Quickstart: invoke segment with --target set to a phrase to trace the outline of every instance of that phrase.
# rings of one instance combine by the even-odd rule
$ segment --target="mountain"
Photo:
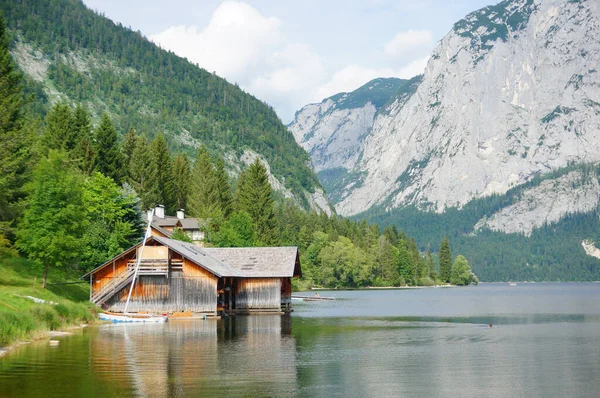
[[[227,81],[155,45],[141,35],[90,10],[80,0],[13,0],[0,2],[0,10],[4,15],[13,36],[12,53],[26,79],[26,91],[36,97],[30,107],[42,118],[50,105],[58,101],[86,104],[97,122],[102,112],[107,112],[122,134],[132,127],[150,139],[160,132],[165,134],[172,152],[180,151],[192,156],[199,145],[205,144],[211,152],[222,154],[227,164],[232,179],[258,156],[270,172],[271,181],[279,196],[293,199],[299,206],[332,212],[317,178],[310,168],[310,159],[304,150],[295,143],[293,136],[281,122],[271,107]]]
[[[332,132],[342,130],[352,118],[350,114],[336,123],[312,104],[300,110],[290,128],[297,140],[310,153],[339,215],[366,217],[383,225],[394,223],[421,238],[419,244],[439,242],[441,233],[460,237],[458,244],[462,252],[477,260],[473,270],[484,280],[521,276],[537,279],[600,278],[597,259],[586,258],[580,241],[599,236],[597,211],[600,200],[597,165],[600,160],[600,90],[598,66],[600,62],[600,3],[592,0],[508,0],[472,13],[456,24],[434,49],[422,78],[415,81],[415,88],[395,96],[375,112],[372,123],[361,126],[360,139],[347,135],[352,148],[342,162],[325,158],[321,153],[333,153],[341,146],[328,140]],[[545,247],[555,241],[552,236],[560,236],[570,243],[565,252],[524,258],[535,253],[534,242]],[[555,273],[557,265],[569,262],[570,253],[575,253],[576,271]],[[493,250],[515,250],[515,256],[503,258]],[[338,175],[338,185],[328,182],[327,175]],[[328,128],[312,129],[323,124]]]

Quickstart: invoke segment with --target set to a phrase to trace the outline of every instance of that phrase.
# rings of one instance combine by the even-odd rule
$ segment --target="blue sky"
[[[126,0],[84,0],[85,4],[114,20],[141,32],[162,47],[170,50],[227,79],[272,105],[285,123],[292,120],[294,112],[307,103],[316,102],[339,92],[351,91],[375,77],[396,77],[409,78],[422,72],[431,51],[439,40],[449,31],[454,23],[470,12],[490,4],[494,0],[411,0],[305,0],[301,1],[273,0],[222,1],[216,0]]]

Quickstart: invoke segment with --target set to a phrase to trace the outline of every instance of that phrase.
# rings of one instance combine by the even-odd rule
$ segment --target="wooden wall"
[[[237,286],[236,307],[239,310],[281,310],[281,278],[249,278],[247,279],[240,279]]]
[[[151,275],[139,276],[134,288],[128,311],[133,312],[142,312],[161,313],[185,311],[212,313],[216,311],[217,296],[216,294],[218,277],[185,259],[181,269],[171,269],[168,277]],[[110,311],[123,312],[129,290],[128,285],[108,301],[107,306]]]

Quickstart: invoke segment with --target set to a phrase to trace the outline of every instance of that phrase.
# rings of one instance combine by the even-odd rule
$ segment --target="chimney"
[[[155,215],[159,218],[164,219],[165,216],[164,207],[163,205],[157,205],[155,209]]]
[[[177,212],[177,218],[181,220],[185,218],[184,215],[184,209],[179,209]]]

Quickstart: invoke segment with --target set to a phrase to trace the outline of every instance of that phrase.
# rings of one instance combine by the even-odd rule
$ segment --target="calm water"
[[[338,300],[330,302],[295,302],[292,316],[241,316],[220,321],[176,321],[161,325],[105,325],[84,330],[72,336],[60,337],[59,347],[50,347],[46,341],[23,346],[0,360],[0,397],[99,396],[237,396],[245,397],[268,396],[333,396],[520,397],[598,397],[600,392],[600,284],[520,284],[515,287],[504,285],[481,285],[477,287],[436,289],[320,292],[321,296],[335,296]]]

